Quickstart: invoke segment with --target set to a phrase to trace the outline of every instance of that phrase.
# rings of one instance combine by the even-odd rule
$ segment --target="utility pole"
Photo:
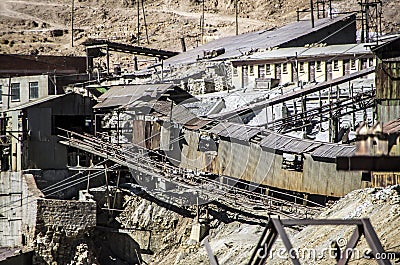
[[[147,25],[146,21],[146,17],[144,5],[144,0],[142,0],[142,7],[143,17],[145,28],[146,37],[147,41],[147,44],[150,44],[149,39]]]
[[[205,0],[203,0],[202,3],[202,12],[201,27],[201,44],[204,44],[204,33],[205,27],[204,29],[205,25],[204,26],[205,22]]]
[[[235,0],[235,15],[236,31],[236,35],[238,35],[238,0]]]
[[[311,16],[311,23],[313,29],[314,27],[314,11],[313,4],[313,0],[310,0],[310,4]]]
[[[71,47],[74,47],[74,0],[72,0],[71,11]]]
[[[140,43],[140,0],[137,0],[137,44],[139,47]]]

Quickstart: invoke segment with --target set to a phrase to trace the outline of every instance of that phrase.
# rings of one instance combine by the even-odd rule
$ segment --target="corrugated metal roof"
[[[176,87],[176,85],[172,84],[142,84],[140,85],[123,85],[115,86],[111,87],[108,91],[99,97],[99,103],[94,106],[94,108],[103,108],[116,107],[120,106],[127,105],[141,98],[145,97],[156,98],[166,91],[171,88]]]
[[[193,63],[199,58],[203,58],[203,52],[207,50],[214,50],[222,47],[225,49],[225,53],[212,59],[215,60],[220,60],[237,58],[252,50],[263,49],[280,46],[284,44],[300,38],[308,34],[311,34],[316,32],[339,21],[343,21],[354,15],[350,15],[346,16],[340,16],[332,19],[328,18],[319,19],[315,21],[315,27],[311,29],[311,25],[310,21],[303,21],[295,22],[274,30],[265,30],[247,33],[236,36],[231,36],[212,41],[203,45],[163,61],[165,66],[171,65]]]
[[[229,122],[224,122],[226,123],[220,123],[215,126],[209,130],[207,131],[210,133],[216,134],[216,135],[224,137],[231,138],[243,141],[248,141],[253,137],[262,131],[261,130],[260,128],[257,128]]]
[[[172,112],[172,120],[178,123],[183,125],[196,118],[198,117],[195,115],[182,105],[177,105],[173,107]]]
[[[279,134],[268,130],[263,130],[263,134],[264,136],[260,143],[260,147],[284,152],[301,154],[304,153],[310,153],[313,157],[334,159],[338,156],[352,156],[355,152],[355,146],[346,145],[342,144],[333,144],[301,139]]]
[[[356,147],[354,146],[349,146],[338,144],[333,144],[323,143],[310,154],[314,157],[325,158],[335,159],[336,157],[343,156],[353,156],[355,153]]]
[[[399,119],[391,121],[388,122],[383,125],[383,133],[388,134],[396,134],[400,133],[400,117]]]
[[[67,94],[51,95],[35,100],[27,102],[22,104],[3,111],[4,112],[12,111],[16,110],[20,110],[35,106],[52,100],[58,98],[73,94],[74,93],[69,93]]]
[[[279,48],[261,52],[256,52],[251,55],[242,57],[237,61],[250,60],[257,60],[280,59],[285,59],[288,57],[293,57],[297,56],[298,60],[304,57],[320,56],[329,55],[338,55],[369,54],[373,55],[369,47],[363,44],[343,44],[341,45],[330,45],[322,47],[313,47],[309,48],[303,47]]]

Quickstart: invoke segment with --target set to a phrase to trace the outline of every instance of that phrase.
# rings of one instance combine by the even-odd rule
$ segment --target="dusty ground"
[[[107,38],[121,42],[130,43],[136,43],[137,31],[137,12],[135,0],[75,0],[75,48],[70,47],[70,28],[71,0],[1,0],[0,5],[0,53],[46,54],[83,55],[83,47],[78,45],[87,38]],[[202,7],[201,0],[185,0],[181,1],[165,0],[145,0],[146,20],[148,27],[149,45],[146,41],[143,16],[141,11],[140,16],[141,32],[139,42],[143,45],[171,50],[180,50],[180,42],[179,37],[185,36],[188,48],[195,46],[201,42],[199,25]],[[282,0],[264,1],[250,0],[248,1],[239,1],[239,32],[246,32],[263,28],[275,27],[296,20],[296,8],[305,9],[310,1],[304,0]],[[235,30],[234,0],[210,0],[205,2],[205,22],[206,28],[205,39],[208,40],[234,34]],[[400,2],[395,0],[385,0],[383,4],[383,10],[384,32],[400,31]],[[357,0],[341,1],[333,1],[333,8],[340,11],[359,10]],[[64,30],[64,35],[56,37],[51,34],[54,29]]]
[[[185,217],[149,202],[141,200],[134,196],[128,196],[125,209],[118,219],[124,226],[160,230],[154,234],[157,238],[153,249],[157,249],[155,255],[145,256],[145,261],[149,264],[183,265],[190,264],[210,264],[203,244],[196,243],[189,240],[190,230],[193,219]],[[369,218],[383,246],[385,251],[400,252],[399,242],[400,236],[400,186],[393,186],[384,189],[380,188],[357,190],[352,192],[320,214],[317,218],[341,219],[364,218]],[[215,219],[210,223],[212,228],[208,238],[213,252],[219,260],[219,264],[247,264],[255,246],[259,240],[263,231],[263,227],[259,225],[240,223],[236,221],[232,222],[226,222]],[[287,231],[294,248],[299,249],[313,249],[322,253],[323,249],[329,247],[330,242],[336,241],[344,246],[355,227],[333,226],[310,226]],[[313,260],[302,260],[302,264],[335,264],[334,260],[327,257],[325,252],[324,258]],[[348,264],[376,264],[376,261],[367,260],[357,256]],[[276,254],[274,259],[267,264],[293,264],[288,260],[278,258]],[[360,253],[368,248],[365,238],[361,238],[357,248]],[[279,238],[272,253],[276,253],[283,246]],[[133,238],[141,244],[140,235],[132,234]],[[392,264],[396,264],[396,260],[392,260]]]

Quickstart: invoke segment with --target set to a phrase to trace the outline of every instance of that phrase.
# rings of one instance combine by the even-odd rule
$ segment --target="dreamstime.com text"
[[[348,243],[345,239],[341,238],[336,241],[338,243],[331,247],[321,248],[316,249],[314,248],[293,248],[288,251],[284,248],[279,248],[271,250],[268,256],[270,260],[276,259],[285,260],[292,259],[296,258],[303,261],[313,261],[331,259],[337,260],[344,257],[346,258],[363,259],[390,260],[396,259],[396,253],[387,252],[372,254],[372,250],[368,248],[361,249],[357,248],[349,249],[345,249],[344,251],[340,251],[340,247],[344,246]],[[261,258],[265,258],[267,246],[264,246],[264,248],[258,251],[258,256]]]

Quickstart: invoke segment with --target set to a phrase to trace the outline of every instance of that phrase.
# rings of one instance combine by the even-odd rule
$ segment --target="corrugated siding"
[[[376,97],[378,99],[400,99],[400,62],[385,62],[379,61],[376,71],[376,84],[377,88]]]
[[[133,144],[138,145],[144,148],[145,146],[145,121],[141,120],[133,120],[133,138],[132,140]]]
[[[160,142],[161,127],[159,123],[140,120],[134,120],[133,123],[133,136],[132,143],[142,147],[154,150],[159,149],[160,143]]]
[[[399,185],[400,183],[400,172],[373,172],[372,174],[372,178],[371,182],[364,182],[365,186],[363,187],[384,187],[392,185]]]
[[[206,160],[205,153],[198,151],[199,136],[197,133],[190,131],[185,131],[184,140],[185,138],[186,143],[182,145],[181,158],[181,162],[180,166],[184,168],[186,168],[194,170],[202,170],[206,168]]]
[[[312,156],[305,154],[304,165],[303,164],[304,179],[303,188],[305,192],[316,194],[339,197],[339,196],[343,196],[353,190],[361,188],[361,172],[336,171],[336,163],[331,163],[315,160],[314,160]]]

